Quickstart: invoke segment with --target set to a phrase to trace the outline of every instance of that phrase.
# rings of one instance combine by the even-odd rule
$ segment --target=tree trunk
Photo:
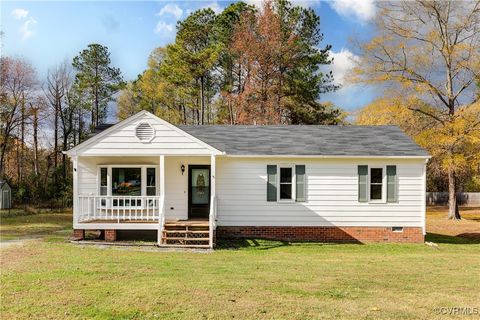
[[[38,150],[38,109],[34,108],[36,109],[33,109],[33,134],[34,154],[34,172],[37,177],[39,174]]]
[[[0,179],[3,178],[4,173],[5,159],[5,155],[7,147],[7,136],[3,137],[4,141],[0,146]]]
[[[461,219],[461,217],[458,209],[458,205],[456,199],[456,183],[455,174],[454,172],[451,168],[448,173],[449,195],[449,206],[448,219],[457,220]]]
[[[26,116],[25,115],[26,111],[25,104],[26,104],[25,99],[25,95],[23,95],[23,97],[21,109],[21,141],[20,158],[18,159],[19,163],[19,176],[18,178],[20,183],[23,184],[24,180],[24,170],[25,148],[25,120]]]
[[[56,169],[58,165],[57,159],[58,145],[58,126],[60,102],[60,98],[57,91],[57,93],[55,106],[54,123],[54,168]],[[56,184],[55,181],[54,184]]]
[[[204,77],[201,77],[200,79],[201,91],[200,89],[201,99],[201,116],[200,114],[201,125],[204,125],[205,104],[205,100],[204,89],[205,85],[204,84]]]

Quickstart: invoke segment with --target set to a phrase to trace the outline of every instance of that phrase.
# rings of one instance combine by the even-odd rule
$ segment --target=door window
[[[191,181],[192,189],[191,191],[192,195],[191,200],[192,204],[208,204],[209,200],[209,169],[192,169],[191,174]]]

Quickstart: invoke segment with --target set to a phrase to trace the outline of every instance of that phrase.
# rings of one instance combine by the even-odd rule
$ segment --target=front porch
[[[77,157],[74,162],[74,230],[107,230],[111,232],[118,230],[157,230],[157,245],[162,246],[196,247],[213,248],[216,213],[215,182],[215,156],[169,156],[161,155],[156,157]]]

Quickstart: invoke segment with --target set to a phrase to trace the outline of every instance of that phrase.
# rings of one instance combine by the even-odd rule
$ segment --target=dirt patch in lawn
[[[427,232],[439,236],[454,237],[458,237],[470,240],[477,243],[480,243],[480,208],[473,207],[469,208],[464,207],[459,209],[462,217],[462,220],[451,220],[447,219],[448,207],[427,207],[427,220],[426,222]]]

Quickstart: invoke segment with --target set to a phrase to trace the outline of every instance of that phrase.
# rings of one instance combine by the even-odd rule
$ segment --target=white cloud
[[[217,14],[221,13],[223,10],[223,9],[216,1],[214,2],[213,2],[201,7],[201,9],[211,8],[209,9],[211,9]]]
[[[335,83],[345,85],[345,81],[346,75],[354,66],[356,62],[357,62],[361,59],[347,49],[343,49],[339,52],[331,52],[330,55],[333,59],[333,63],[330,66],[334,77]]]
[[[164,21],[159,21],[156,26],[154,32],[158,34],[164,35],[168,35],[168,36],[175,32],[175,26],[172,24],[165,23]]]
[[[19,8],[12,10],[11,14],[15,19],[19,20],[27,17],[28,15],[28,11],[24,9],[20,8]]]
[[[29,38],[34,34],[34,30],[37,23],[38,22],[34,19],[30,17],[29,19],[22,23],[22,24],[19,29],[20,32],[22,36],[22,39],[25,40]]]
[[[309,8],[319,4],[320,2],[320,0],[292,0],[293,5],[298,6],[305,8]]]
[[[178,5],[174,4],[166,4],[165,6],[161,8],[157,15],[159,16],[170,15],[174,16],[177,20],[181,18],[183,14],[183,11]]]
[[[17,8],[17,9],[12,10],[11,14],[15,19],[20,20],[24,20],[21,24],[19,28],[19,31],[22,37],[22,40],[25,40],[31,37],[34,33],[35,27],[37,23],[37,22],[32,16],[28,17],[29,13],[27,10],[21,8]]]
[[[375,17],[376,11],[374,0],[334,0],[328,2],[331,7],[340,15],[345,17],[357,19],[362,22],[367,22]]]
[[[347,75],[356,63],[360,61],[360,57],[346,49],[343,49],[338,52],[331,52],[330,55],[334,59],[332,64],[321,68],[326,71],[332,71],[335,84],[340,84],[341,86],[337,91],[328,93],[323,95],[322,101],[329,101],[346,110],[353,110],[363,106],[370,102],[379,95],[377,87],[373,87],[361,84],[356,84],[348,83],[347,79]]]

